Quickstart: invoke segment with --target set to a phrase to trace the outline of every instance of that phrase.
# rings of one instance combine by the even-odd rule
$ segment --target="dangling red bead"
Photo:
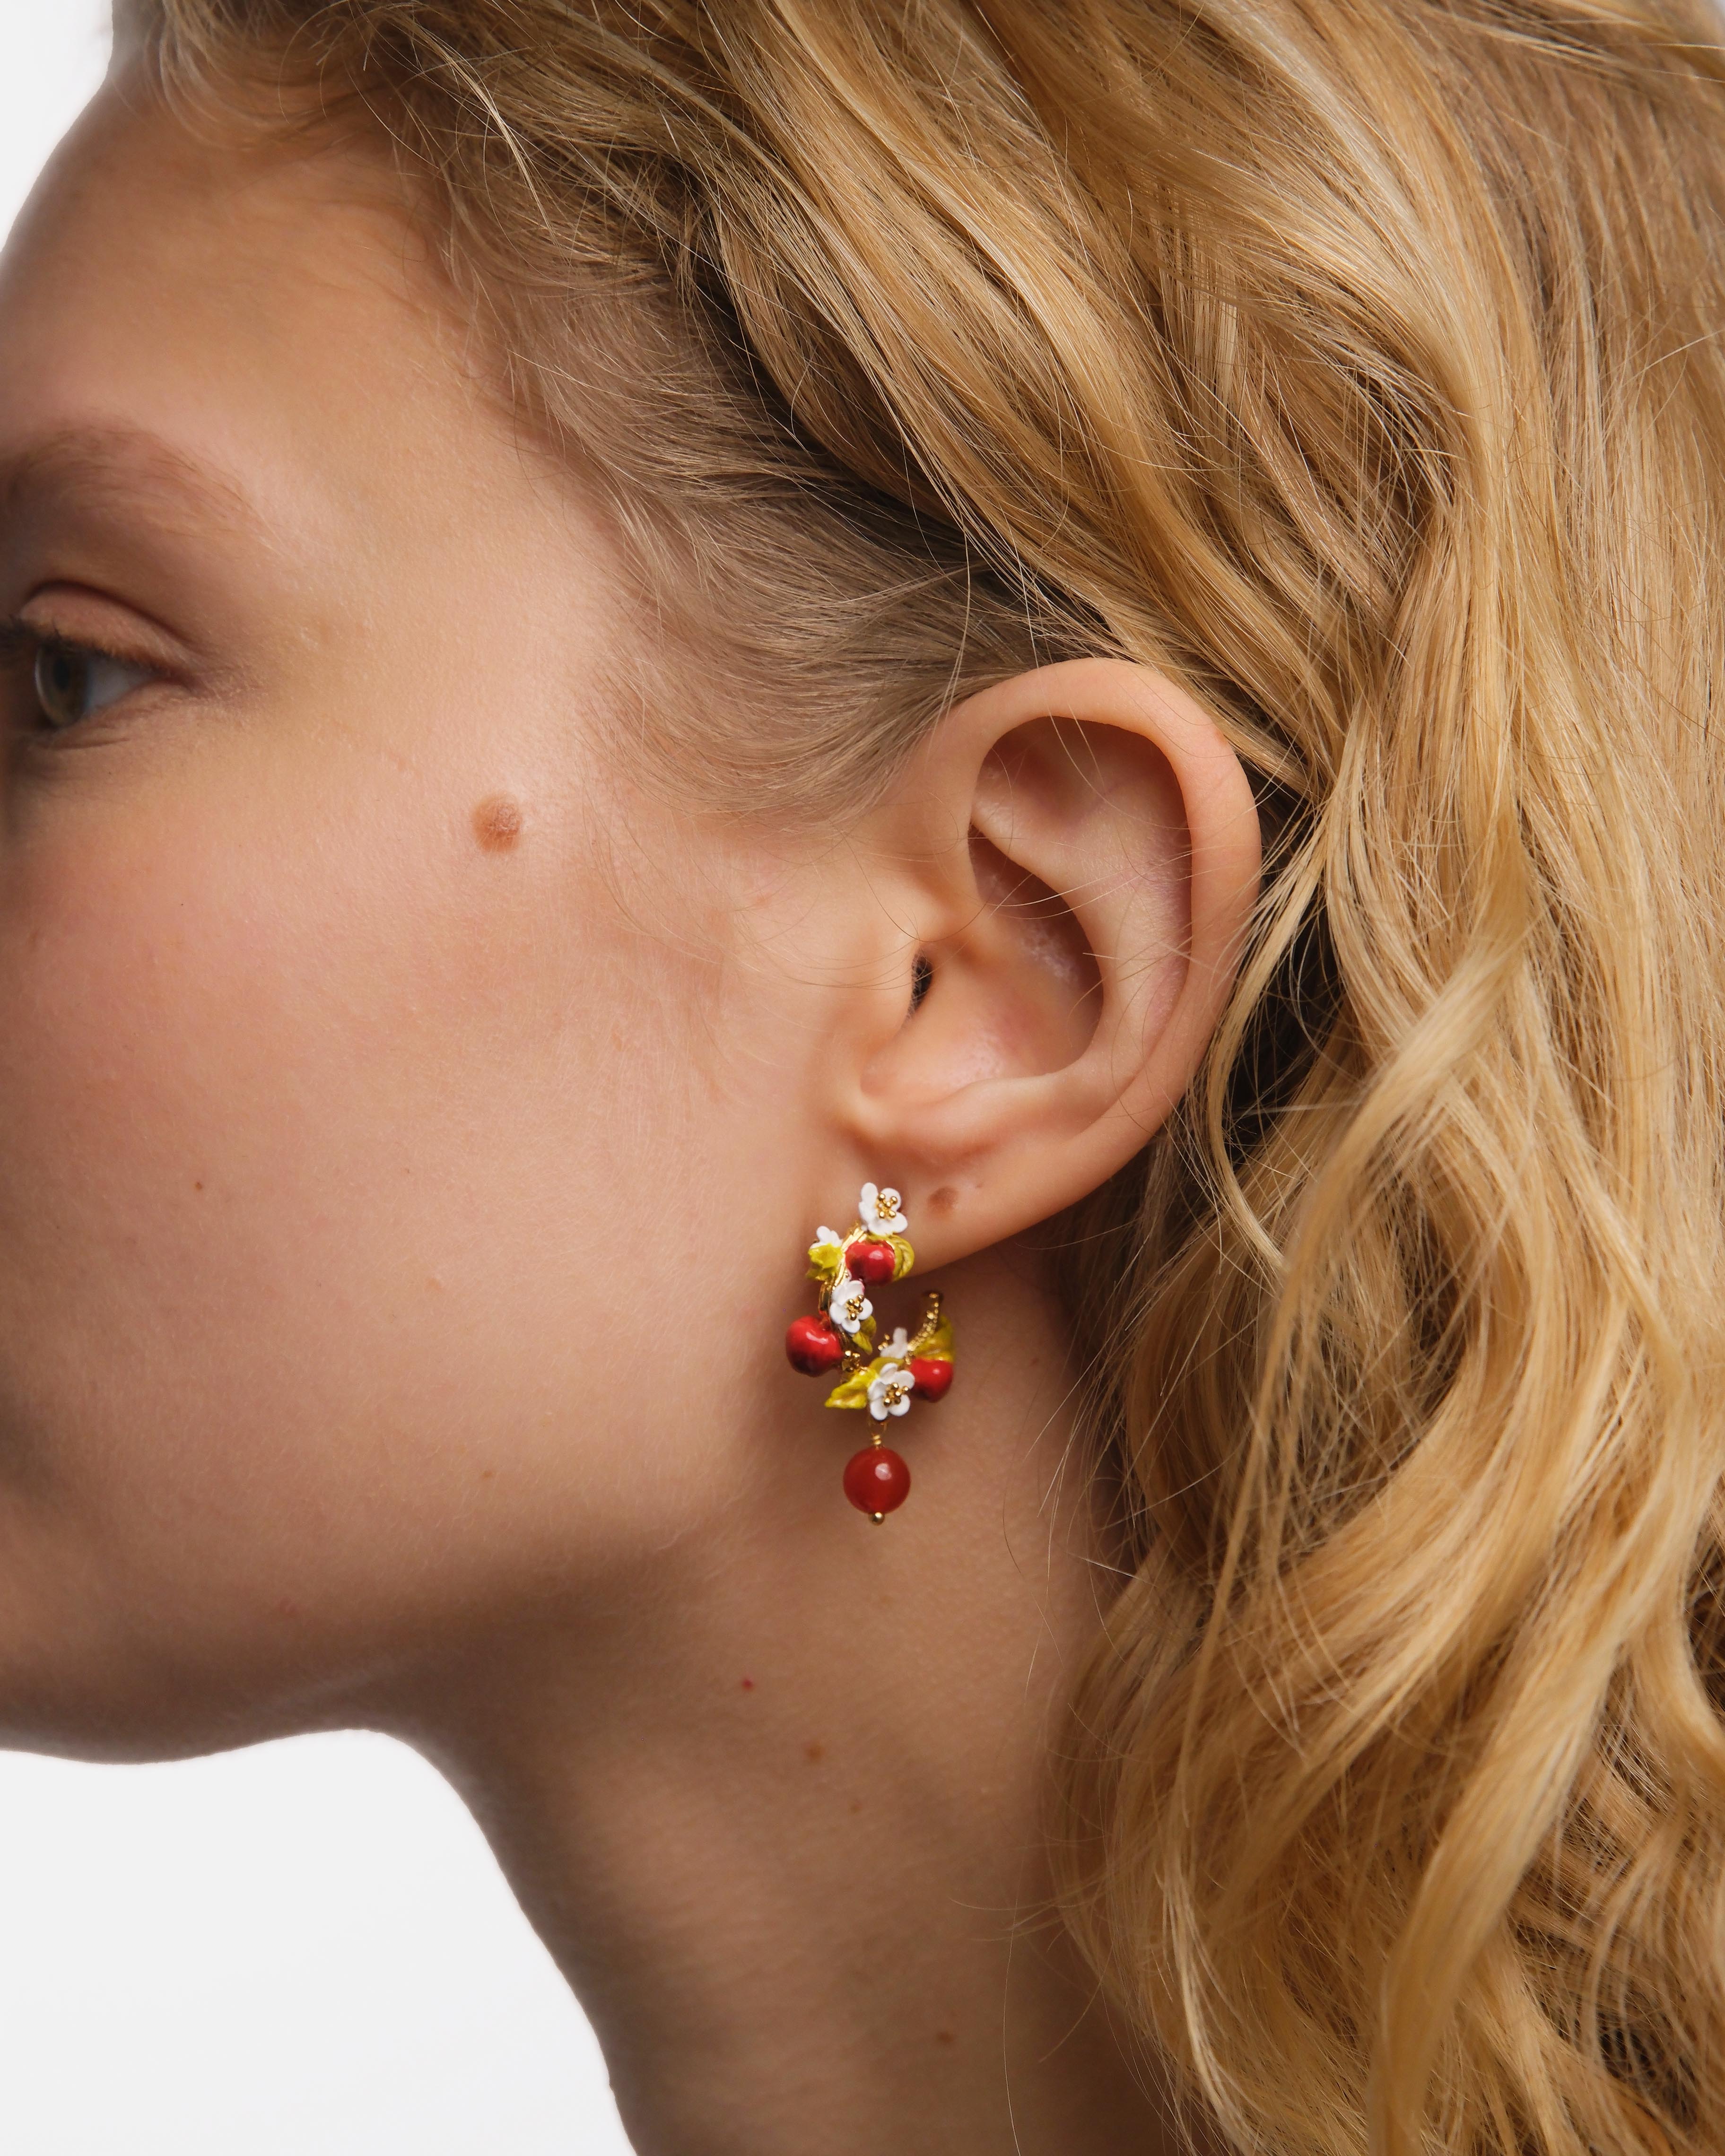
[[[849,1272],[870,1286],[888,1284],[893,1280],[897,1263],[897,1255],[891,1244],[870,1240],[851,1245],[846,1253],[845,1261]]]
[[[949,1359],[912,1357],[909,1361],[908,1367],[914,1378],[916,1394],[932,1404],[942,1399],[950,1389],[954,1374],[954,1363]]]
[[[792,1366],[807,1376],[821,1376],[834,1369],[844,1357],[844,1345],[836,1329],[826,1317],[811,1314],[794,1320],[786,1331],[786,1353]]]
[[[911,1486],[910,1471],[899,1455],[883,1446],[871,1446],[855,1455],[845,1468],[844,1486],[847,1497],[855,1507],[877,1518],[898,1508],[905,1502]]]

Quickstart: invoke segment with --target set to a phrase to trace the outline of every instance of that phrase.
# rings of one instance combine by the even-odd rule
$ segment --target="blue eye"
[[[33,686],[43,722],[49,731],[62,732],[100,713],[154,677],[151,670],[88,648],[50,640],[39,646],[34,663]]]

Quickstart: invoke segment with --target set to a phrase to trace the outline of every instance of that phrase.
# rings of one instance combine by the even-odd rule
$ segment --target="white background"
[[[378,1738],[356,1735],[301,1741],[180,1766],[102,1768],[0,1753],[0,2148],[8,2156],[628,2156],[596,2045],[566,1989],[514,1904],[476,1828],[447,1786],[416,1756]],[[95,0],[0,0],[0,234],[9,226],[42,162],[99,80],[105,57],[105,8]]]

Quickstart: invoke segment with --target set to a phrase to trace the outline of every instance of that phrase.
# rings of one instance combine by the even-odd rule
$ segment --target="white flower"
[[[907,1359],[911,1337],[903,1327],[897,1327],[894,1331],[884,1352],[891,1362],[902,1363]]]
[[[842,1271],[834,1284],[828,1312],[834,1323],[846,1334],[855,1334],[874,1312],[865,1283]]]
[[[864,1227],[872,1235],[885,1235],[906,1233],[908,1224],[897,1189],[880,1187],[871,1182],[862,1186],[860,1202],[860,1218]]]
[[[889,1415],[901,1416],[908,1412],[914,1381],[911,1373],[890,1359],[882,1364],[868,1385],[869,1410],[874,1419],[883,1422]]]
[[[831,1247],[843,1250],[843,1239],[829,1227],[823,1225],[818,1229],[813,1248]]]

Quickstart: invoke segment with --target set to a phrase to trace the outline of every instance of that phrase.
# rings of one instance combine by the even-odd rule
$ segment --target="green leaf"
[[[886,1238],[894,1250],[896,1260],[893,1278],[895,1281],[902,1279],[912,1270],[915,1263],[915,1252],[911,1244],[903,1235],[894,1234]]]
[[[870,1382],[878,1373],[884,1358],[876,1358],[875,1361],[843,1379],[829,1396],[825,1403],[828,1407],[844,1409],[860,1409],[867,1407]]]
[[[927,1318],[910,1344],[906,1356],[933,1359],[953,1360],[954,1356],[954,1338],[952,1323],[943,1312],[932,1322]]]

